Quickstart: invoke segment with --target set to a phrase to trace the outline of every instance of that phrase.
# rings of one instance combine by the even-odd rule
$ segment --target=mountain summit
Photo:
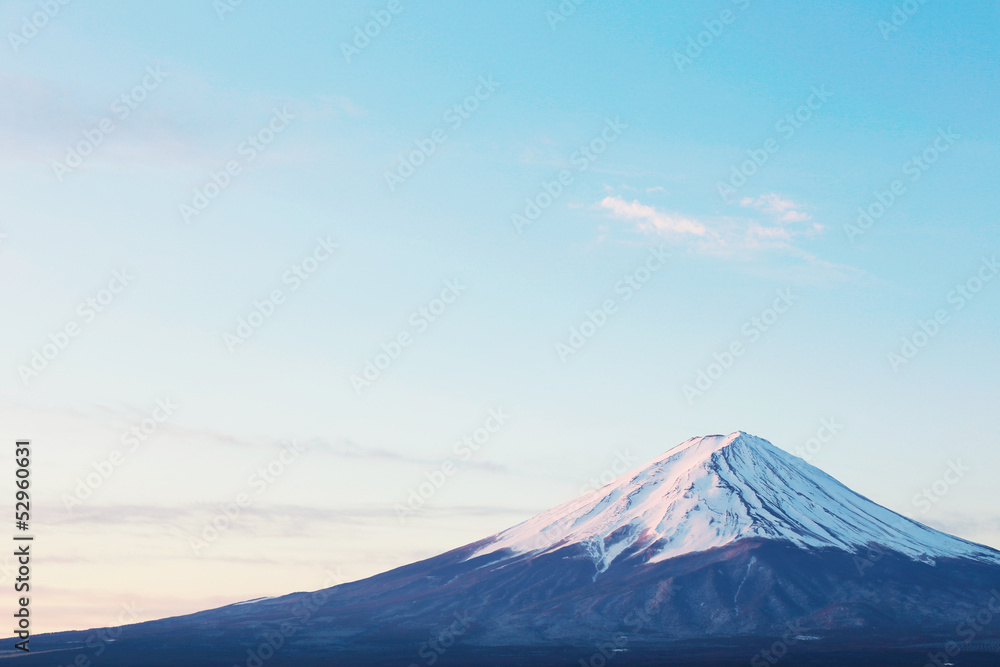
[[[690,439],[632,473],[500,533],[440,555],[362,580],[315,592],[252,600],[192,615],[106,630],[117,641],[102,645],[101,665],[329,665],[417,664],[496,665],[638,664],[677,665],[768,665],[792,650],[809,659],[788,664],[906,665],[943,662],[960,651],[963,665],[995,665],[1000,635],[984,618],[1000,613],[1000,552],[928,528],[874,503],[814,467],[750,434],[740,432]],[[18,666],[73,664],[95,633],[61,633],[34,637],[32,654],[19,657]]]
[[[895,513],[854,492],[825,473],[763,439],[740,431],[725,436],[719,435],[691,438],[652,461],[637,472],[625,475],[603,487],[557,507],[491,538],[475,555],[507,550],[517,554],[550,552],[572,543],[588,545],[600,572],[624,553],[647,562],[658,562],[690,553],[725,546],[746,538],[780,539],[802,547],[834,547],[856,553],[874,546],[929,562],[942,557],[966,557],[1000,564],[996,551],[939,532]]]

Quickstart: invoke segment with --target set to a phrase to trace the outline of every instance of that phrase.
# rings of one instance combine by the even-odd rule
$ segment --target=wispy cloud
[[[689,252],[747,260],[764,253],[774,253],[797,259],[810,266],[835,273],[840,277],[857,277],[864,273],[853,267],[830,262],[801,247],[801,241],[821,235],[826,228],[814,219],[807,206],[779,193],[772,192],[753,197],[746,197],[738,202],[739,215],[694,216],[646,204],[636,199],[628,200],[617,194],[609,194],[592,207],[605,212],[610,218],[628,223],[631,231],[651,237]],[[606,227],[601,227],[602,240],[611,236]]]
[[[754,208],[775,216],[779,221],[789,223],[806,222],[812,219],[811,215],[803,211],[799,204],[776,193],[767,193],[754,198],[745,197],[739,201],[740,206]]]
[[[144,504],[88,505],[76,509],[72,516],[67,515],[60,506],[47,505],[45,525],[99,526],[118,527],[126,524],[130,529],[144,527],[163,534],[182,535],[201,527],[219,513],[219,505],[207,503],[185,503],[167,507]],[[233,531],[252,535],[271,534],[317,534],[317,527],[343,525],[367,525],[383,521],[394,523],[398,520],[397,510],[390,504],[379,505],[349,506],[342,507],[260,504],[241,509],[241,520],[233,523]],[[447,517],[490,517],[499,516],[524,517],[536,513],[538,509],[510,506],[445,505],[424,507],[421,512],[430,516]]]
[[[776,193],[768,193],[754,198],[746,197],[738,203],[745,212],[737,216],[698,217],[661,209],[634,199],[630,201],[618,195],[608,195],[594,206],[605,211],[613,218],[631,223],[634,231],[646,235],[659,237],[669,242],[686,243],[693,250],[710,254],[734,254],[770,249],[791,251],[795,255],[802,254],[792,245],[796,238],[812,236],[823,232],[823,226],[812,221],[812,215],[806,211],[806,207]]]
[[[702,236],[706,235],[706,228],[704,224],[691,218],[659,210],[651,206],[642,204],[637,199],[629,202],[618,196],[607,196],[598,203],[599,207],[610,211],[612,216],[624,220],[635,221],[639,231],[646,233],[661,234],[673,234]]]

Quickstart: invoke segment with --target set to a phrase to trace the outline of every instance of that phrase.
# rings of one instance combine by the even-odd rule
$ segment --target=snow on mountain
[[[1000,552],[939,532],[889,510],[856,493],[822,471],[762,439],[740,431],[726,436],[716,435],[690,439],[665,453],[634,474],[627,474],[605,486],[493,536],[472,557],[508,549],[516,554],[549,552],[573,543],[584,545],[601,573],[628,548],[648,562],[657,562],[751,538],[782,540],[804,547],[833,547],[856,553],[874,548],[898,552],[918,561],[931,562],[941,557],[966,558],[1000,564]]]

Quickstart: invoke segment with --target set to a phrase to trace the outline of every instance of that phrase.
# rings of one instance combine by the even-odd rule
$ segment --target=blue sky
[[[814,437],[810,461],[877,502],[963,537],[1000,547],[1000,526],[989,471],[998,467],[996,409],[1000,280],[991,280],[1000,243],[995,214],[998,169],[997,8],[929,2],[902,16],[887,2],[806,6],[791,2],[632,3],[510,3],[302,2],[279,8],[248,0],[225,12],[208,0],[182,3],[69,2],[45,21],[34,1],[0,4],[0,128],[2,368],[0,391],[5,436],[34,438],[38,535],[52,546],[39,568],[40,624],[51,630],[112,623],[125,603],[136,602],[147,618],[323,585],[331,570],[351,580],[473,541],[571,497],[601,473],[639,465],[693,435],[747,430],[799,454]],[[217,539],[200,551],[190,540],[243,492],[254,499]],[[450,459],[456,468],[413,515],[399,520],[397,508]],[[304,449],[261,489],[249,479],[294,440]],[[499,408],[509,416],[466,461],[455,442],[473,437]],[[279,303],[243,343],[225,343],[276,290]],[[371,362],[385,366],[360,392],[351,380]],[[367,25],[375,36],[348,59],[344,50]],[[69,173],[58,167],[80,143],[89,154]],[[197,191],[214,197],[197,215],[182,215]],[[122,438],[145,421],[150,431],[133,451]],[[113,473],[76,492],[118,450]],[[970,470],[953,483],[940,481],[958,460]],[[378,356],[401,336],[409,341],[392,360]],[[858,209],[878,213],[862,229]],[[408,174],[390,189],[386,173]]]

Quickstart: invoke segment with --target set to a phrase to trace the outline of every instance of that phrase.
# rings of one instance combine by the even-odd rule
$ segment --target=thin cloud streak
[[[779,251],[802,258],[813,257],[793,244],[796,239],[816,236],[824,231],[823,225],[812,221],[812,215],[805,211],[805,207],[776,193],[770,193],[754,198],[744,198],[740,203],[740,207],[747,210],[746,215],[697,218],[644,204],[637,200],[628,201],[618,195],[607,196],[594,206],[607,212],[610,217],[630,223],[633,230],[643,235],[656,237],[704,254],[720,256],[748,256],[761,251]]]
[[[645,233],[668,234],[690,234],[703,237],[706,233],[705,225],[690,218],[658,210],[651,206],[642,204],[636,200],[628,202],[619,196],[609,196],[600,201],[598,206],[611,212],[614,217],[625,220],[635,221],[639,230]]]

